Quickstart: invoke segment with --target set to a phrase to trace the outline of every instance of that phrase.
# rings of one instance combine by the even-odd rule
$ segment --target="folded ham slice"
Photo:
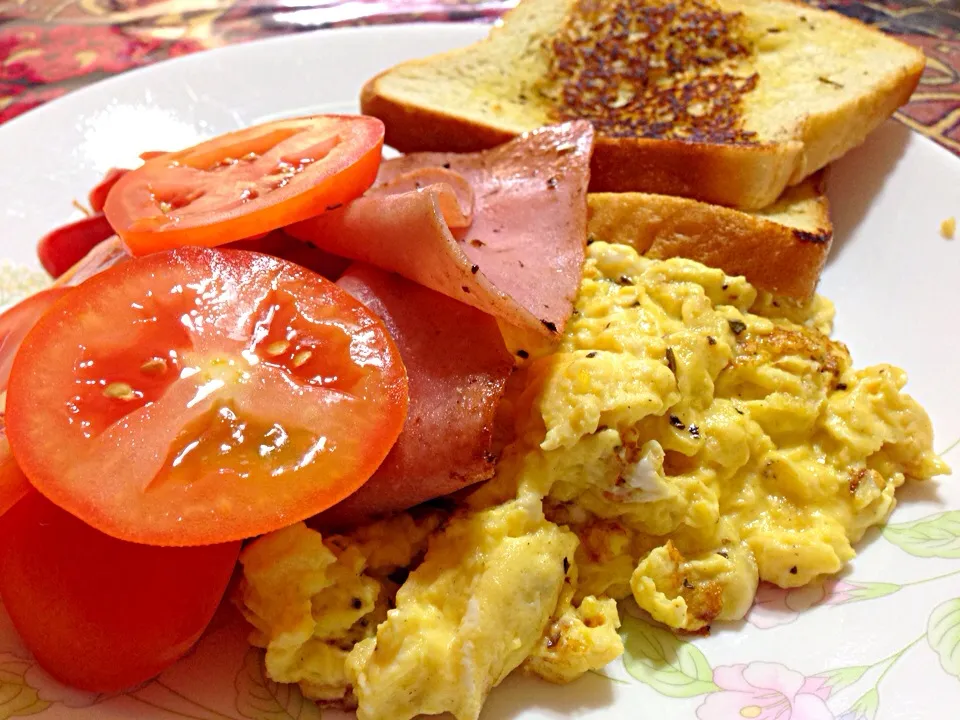
[[[333,253],[377,265],[488,313],[508,323],[553,339],[559,337],[571,312],[581,275],[586,235],[586,197],[594,129],[587,121],[577,121],[533,131],[494,149],[469,154],[419,153],[383,162],[375,189],[344,207],[288,227],[287,232]],[[465,178],[474,192],[473,222],[465,229],[447,221],[451,198],[461,194],[444,181],[409,188],[409,175],[431,168],[451,171]]]
[[[428,189],[438,193],[439,208],[448,227],[453,231],[470,227],[473,220],[475,198],[472,187],[465,177],[451,170],[439,167],[423,167],[396,175],[386,182],[378,184],[366,192],[365,197],[395,195]]]
[[[357,492],[320,516],[316,522],[323,527],[340,527],[377,515],[405,509],[493,476],[494,464],[490,451],[495,413],[514,363],[491,316],[403,278],[357,262],[343,274],[337,284],[380,316],[395,340],[408,373],[410,400],[407,420],[397,442],[377,472]]]
[[[330,280],[336,280],[351,263],[351,261],[316,248],[311,244],[302,242],[288,235],[282,230],[275,230],[261,237],[233,242],[223,246],[227,248],[245,250],[267,254],[298,264],[317,273]]]

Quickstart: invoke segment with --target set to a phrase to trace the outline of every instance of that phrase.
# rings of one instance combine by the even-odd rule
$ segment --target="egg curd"
[[[251,642],[266,649],[266,673],[277,682],[298,683],[307,697],[342,707],[356,707],[359,720],[400,719],[449,711],[460,720],[476,719],[488,692],[517,667],[554,682],[567,682],[614,659],[622,652],[616,601],[629,597],[659,622],[680,631],[705,631],[713,622],[739,619],[749,610],[760,579],[790,588],[839,571],[854,555],[852,544],[887,517],[906,478],[923,479],[950,471],[933,452],[931,424],[923,409],[903,391],[905,373],[887,364],[854,370],[846,347],[828,338],[833,308],[822,298],[802,307],[761,294],[744,280],[687,260],[650,261],[624,245],[590,244],[580,294],[561,346],[555,353],[532,361],[514,375],[508,402],[516,437],[504,450],[494,479],[444,508],[424,507],[330,538],[302,524],[266,536],[245,549],[239,605],[255,629]]]

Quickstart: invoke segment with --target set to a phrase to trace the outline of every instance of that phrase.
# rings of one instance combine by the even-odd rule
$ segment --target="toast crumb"
[[[748,62],[754,52],[744,33],[744,18],[741,12],[724,12],[709,0],[619,0],[614,4],[600,0],[578,0],[551,43],[550,68],[541,91],[554,102],[550,112],[557,121],[579,118],[589,119],[600,132],[609,137],[630,137],[671,138],[705,142],[746,144],[756,142],[756,133],[742,128],[742,97],[755,88],[759,77]]]
[[[940,225],[940,233],[943,238],[950,240],[954,239],[956,228],[956,218],[952,216],[943,220]]]

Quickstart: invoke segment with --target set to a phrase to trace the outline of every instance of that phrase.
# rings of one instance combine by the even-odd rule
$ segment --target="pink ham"
[[[440,209],[446,223],[452,231],[469,227],[473,220],[475,198],[473,190],[466,178],[451,170],[438,167],[423,167],[393,176],[389,181],[377,185],[366,193],[366,197],[376,196],[397,195],[413,191],[434,190],[439,194],[438,200]]]
[[[282,230],[276,230],[261,236],[231,243],[223,247],[263,253],[293,262],[313,271],[330,280],[336,280],[351,263],[351,261],[316,248],[311,244],[302,242],[291,237]]]
[[[588,122],[576,121],[531,132],[492,150],[466,154],[420,153],[384,162],[374,191],[342,208],[286,228],[289,233],[333,253],[379,266],[490,314],[512,325],[557,339],[570,314],[581,276],[586,230],[586,195],[594,131]],[[474,215],[471,227],[453,232],[445,219],[444,192],[442,183],[398,193],[388,190],[401,184],[401,179],[429,167],[457,172],[469,182],[475,196]]]
[[[372,516],[397,511],[452,492],[492,476],[495,467],[490,452],[495,412],[513,364],[493,317],[391,273],[358,263],[351,266],[337,283],[381,317],[394,338],[408,373],[410,402],[407,420],[399,439],[378,471],[359,491],[319,517],[318,524],[326,527],[347,525]]]

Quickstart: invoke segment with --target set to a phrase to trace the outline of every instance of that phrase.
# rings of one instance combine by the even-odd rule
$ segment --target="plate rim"
[[[326,28],[299,33],[268,38],[217,48],[163,61],[125,72],[78,89],[30,111],[0,126],[0,144],[5,139],[4,128],[13,126],[17,129],[28,126],[31,119],[52,117],[51,113],[65,115],[55,123],[70,122],[70,102],[86,102],[84,93],[108,93],[115,83],[121,86],[126,83],[150,82],[151,74],[170,72],[167,66],[196,64],[199,68],[210,61],[213,55],[228,59],[274,46],[306,44],[318,41],[317,33],[332,33],[339,37],[358,35],[362,36],[377,35],[384,36],[407,33],[412,30],[462,34],[466,43],[489,30],[489,24],[470,23],[404,22],[387,25],[338,28]],[[610,700],[610,704],[601,709],[613,716],[621,712],[625,702],[635,705],[644,701],[650,689],[631,680],[630,700]],[[906,127],[909,135],[905,145],[914,145],[913,151],[925,152],[923,143],[919,143],[915,137],[920,137],[956,160],[960,160],[957,155],[898,121],[898,127]],[[680,715],[684,706],[681,701],[671,700],[656,695],[656,703],[648,706],[655,715],[656,710],[666,708]],[[523,717],[547,717],[553,706],[549,705],[542,707],[535,703],[528,703]],[[960,166],[937,161],[938,166],[949,172],[951,177]],[[947,500],[941,507],[943,511],[960,509],[960,505],[953,505]],[[735,632],[738,638],[749,641],[752,637],[738,628]],[[939,169],[934,168],[930,175],[930,182],[937,182]],[[803,613],[802,617],[810,616],[822,609],[814,607]],[[917,565],[916,559],[904,559],[905,564]],[[744,662],[752,662],[752,650],[744,658]],[[575,705],[566,708],[567,712],[575,711]],[[936,155],[926,155],[927,160],[935,159]],[[789,662],[786,658],[778,656],[777,660]],[[857,545],[858,550],[865,546],[862,542]],[[917,370],[907,367],[911,374]],[[58,717],[56,710],[50,714]]]

